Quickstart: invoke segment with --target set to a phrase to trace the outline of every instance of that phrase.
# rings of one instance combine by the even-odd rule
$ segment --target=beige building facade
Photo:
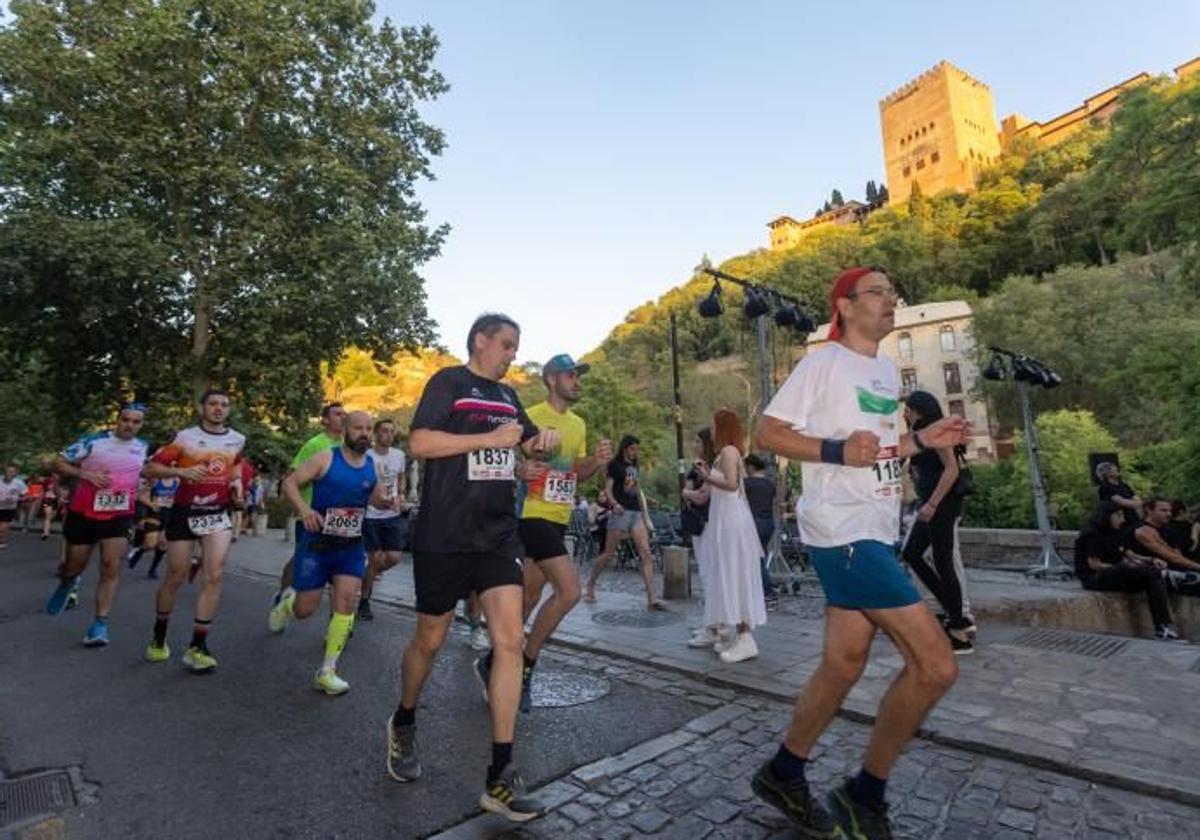
[[[928,391],[938,398],[945,412],[963,416],[972,425],[972,435],[967,450],[968,460],[989,462],[996,459],[996,450],[987,403],[979,389],[981,373],[974,361],[975,344],[972,331],[973,315],[969,304],[964,301],[949,301],[909,306],[897,306],[894,330],[881,342],[880,351],[895,362],[900,371],[902,395],[906,396],[914,390]],[[828,343],[829,324],[822,324],[809,338],[806,352],[819,348]]]

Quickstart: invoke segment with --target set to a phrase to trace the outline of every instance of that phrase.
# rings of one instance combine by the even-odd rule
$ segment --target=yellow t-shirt
[[[569,523],[577,480],[574,470],[577,461],[586,457],[586,423],[570,409],[560,415],[546,401],[528,408],[527,415],[539,429],[556,429],[560,436],[560,446],[551,454],[548,464],[549,470],[543,479],[530,483],[523,481],[521,491],[521,517],[543,519],[564,525]]]

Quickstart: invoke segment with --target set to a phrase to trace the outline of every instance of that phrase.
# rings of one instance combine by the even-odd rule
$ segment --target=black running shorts
[[[128,539],[134,524],[134,516],[123,516],[105,520],[93,519],[71,510],[65,518],[63,525],[63,536],[66,543],[72,545],[93,545],[102,540],[115,539]]]
[[[195,517],[214,517],[226,513],[226,519],[231,520],[227,511],[223,508],[212,509],[187,507],[174,507],[163,512],[164,516],[163,534],[168,542],[200,540],[201,536],[192,531],[189,519]],[[232,524],[220,530],[231,530]]]
[[[567,525],[539,518],[526,518],[519,521],[519,535],[525,550],[523,555],[536,561],[542,561],[568,555],[564,540]]]
[[[473,591],[481,594],[491,588],[509,585],[522,586],[524,581],[520,543],[513,542],[500,549],[486,553],[441,553],[423,552],[414,554],[414,574],[417,612],[431,615],[442,615],[452,612],[458,602]]]
[[[0,509],[0,523],[5,523],[14,521],[17,511],[14,507],[13,509]]]

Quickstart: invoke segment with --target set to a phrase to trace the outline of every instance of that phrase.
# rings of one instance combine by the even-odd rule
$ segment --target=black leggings
[[[914,520],[911,532],[903,550],[902,557],[929,591],[933,594],[946,612],[951,629],[962,629],[970,625],[963,617],[961,586],[953,564],[954,534],[956,522],[961,513],[961,501],[944,499],[929,522]],[[932,546],[933,568],[924,559],[925,551]]]
[[[1162,573],[1159,569],[1148,566],[1133,567],[1119,564],[1114,564],[1081,577],[1081,584],[1086,589],[1096,591],[1127,592],[1146,592],[1153,621],[1156,629],[1172,623],[1165,584]]]

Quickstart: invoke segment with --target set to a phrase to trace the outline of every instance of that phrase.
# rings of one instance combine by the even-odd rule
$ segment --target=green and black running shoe
[[[829,811],[840,826],[849,840],[894,840],[886,805],[875,806],[861,802],[853,798],[849,791],[850,780],[848,778],[842,785],[829,793],[828,798]]]
[[[817,799],[812,794],[806,780],[802,778],[785,782],[774,775],[769,760],[756,773],[751,781],[752,790],[762,800],[782,812],[802,837],[818,840],[830,840],[846,837],[838,825]]]

